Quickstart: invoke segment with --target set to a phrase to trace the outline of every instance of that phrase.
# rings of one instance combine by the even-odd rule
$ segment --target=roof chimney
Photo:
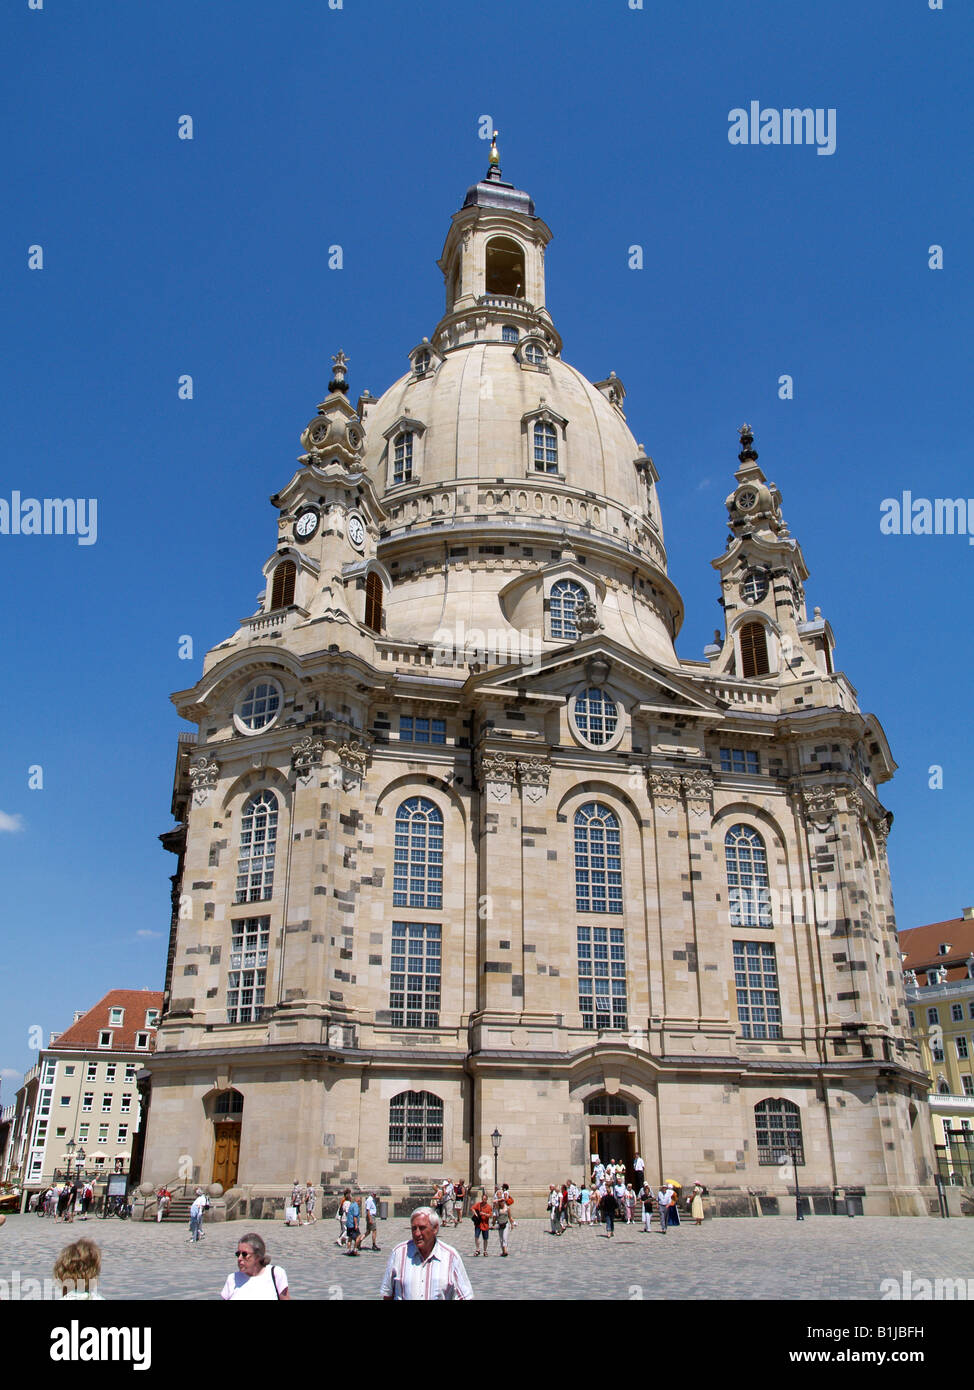
[[[963,908],[962,915],[964,920],[974,920],[974,906],[973,906]]]

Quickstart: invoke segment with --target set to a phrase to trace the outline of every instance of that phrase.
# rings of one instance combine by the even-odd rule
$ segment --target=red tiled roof
[[[54,1049],[91,1049],[107,1053],[136,1051],[135,1043],[136,1033],[146,1031],[146,1012],[154,1008],[161,1014],[163,995],[161,991],[141,990],[113,990],[57,1037],[53,1045]],[[112,1031],[112,1047],[99,1049],[99,1033],[104,1030]],[[122,1008],[124,1012],[122,1025],[110,1024],[110,1012],[111,1008]],[[153,1051],[155,1043],[155,1031],[150,1029],[149,1048],[137,1050]]]
[[[967,958],[974,950],[974,920],[964,917],[904,930],[899,932],[900,951],[904,958],[901,968],[921,972],[937,967],[947,968],[946,982],[953,982],[967,978]],[[940,944],[950,944],[950,951],[945,955],[939,954]],[[920,978],[919,983],[926,983]]]

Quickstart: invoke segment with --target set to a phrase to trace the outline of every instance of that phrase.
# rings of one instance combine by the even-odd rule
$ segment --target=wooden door
[[[215,1123],[215,1145],[213,1171],[211,1181],[222,1185],[225,1191],[235,1185],[237,1177],[240,1141],[240,1125],[232,1123]]]

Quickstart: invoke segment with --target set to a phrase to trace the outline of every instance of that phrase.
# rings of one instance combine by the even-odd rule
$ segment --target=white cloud
[[[158,939],[163,935],[162,933],[144,929],[139,929],[136,934],[137,938],[144,939]]]
[[[19,1081],[22,1077],[23,1073],[15,1069],[9,1068],[0,1069],[0,1081],[16,1080]]]
[[[22,819],[19,814],[13,815],[0,811],[0,833],[5,832],[20,832],[23,828]]]

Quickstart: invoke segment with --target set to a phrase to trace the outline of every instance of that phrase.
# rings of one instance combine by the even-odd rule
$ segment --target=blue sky
[[[974,897],[970,871],[970,602],[974,553],[965,536],[881,536],[883,498],[972,496],[970,70],[974,9],[958,0],[932,12],[926,0],[712,0],[482,3],[257,0],[89,0],[85,5],[11,0],[0,17],[6,158],[0,248],[5,306],[0,334],[4,407],[0,495],[97,498],[97,543],[81,547],[72,536],[0,536],[5,666],[0,801],[3,936],[0,1062],[6,1103],[29,1062],[28,1029],[58,1030],[112,987],[162,987],[174,859],[163,852],[178,720],[167,695],[195,681],[203,653],[253,610],[277,527],[268,496],[286,482],[339,346],[349,355],[351,395],[385,390],[443,310],[438,258],[451,216],[487,165],[480,116],[498,127],[504,175],[531,192],[555,236],[547,257],[548,301],[569,360],[594,381],[615,370],[626,384],[629,425],[657,462],[671,576],[687,603],[679,654],[696,659],[721,619],[711,559],[722,552],[739,425],[746,419],[811,571],[806,596],[834,625],[837,662],[884,725],[901,771],[882,794],[897,818],[889,848],[900,927],[955,917]],[[728,112],[750,104],[836,110],[836,150],[728,143]],[[181,374],[193,375],[194,400],[177,399]],[[794,377],[794,400],[778,399],[778,377]],[[628,247],[643,246],[644,269],[629,269]],[[943,246],[944,269],[928,268],[929,246]],[[332,244],[343,246],[344,269],[327,268]],[[178,659],[182,635],[193,637],[195,660]],[[28,269],[28,247],[40,245],[44,269]],[[179,117],[189,114],[194,139],[177,139]],[[930,766],[943,767],[943,789],[929,788]],[[27,769],[40,766],[44,787],[30,790]]]

